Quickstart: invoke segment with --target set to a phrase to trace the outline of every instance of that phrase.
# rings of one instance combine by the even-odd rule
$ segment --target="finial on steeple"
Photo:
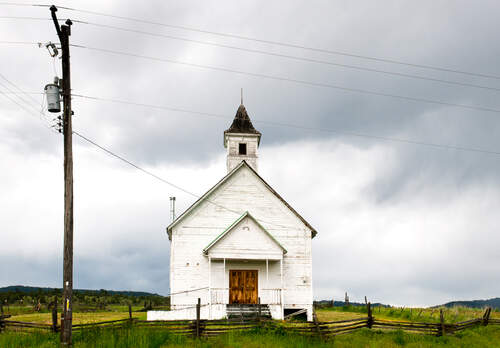
[[[243,88],[241,88],[241,105],[243,105]]]

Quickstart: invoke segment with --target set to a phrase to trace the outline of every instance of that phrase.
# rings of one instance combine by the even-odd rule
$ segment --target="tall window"
[[[239,154],[242,155],[246,155],[247,153],[247,144],[245,143],[239,143]]]

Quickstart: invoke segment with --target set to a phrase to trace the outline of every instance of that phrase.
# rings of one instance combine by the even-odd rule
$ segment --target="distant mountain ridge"
[[[494,309],[500,309],[500,297],[483,300],[472,300],[456,301],[452,301],[441,305],[433,306],[429,308],[447,307],[448,308],[456,306],[460,306],[472,308],[479,308],[490,307]],[[319,305],[331,305],[331,300],[321,300],[319,301],[313,301]],[[334,307],[340,307],[345,306],[345,301],[334,301]],[[350,302],[349,304],[352,306],[366,306],[365,303]],[[390,305],[379,303],[373,303],[372,306],[390,307]]]
[[[458,301],[454,301],[443,304],[442,306],[448,307],[461,306],[473,308],[480,308],[489,307],[493,308],[500,309],[500,298],[496,297],[498,298],[493,298],[485,300],[478,300]]]
[[[15,292],[26,293],[26,294],[42,292],[43,293],[49,293],[55,290],[62,291],[62,288],[38,287],[27,286],[19,285],[13,285],[15,286],[0,287],[0,293]],[[144,292],[136,291],[122,291],[99,289],[101,290],[85,289],[73,289],[73,291],[77,293],[96,294],[102,293],[104,290],[107,294],[114,295],[122,295],[138,297],[145,296],[162,296],[155,293]]]
[[[314,301],[314,303],[321,306],[322,305],[331,305],[332,301],[330,300],[321,300],[317,301]],[[345,302],[343,301],[334,301],[334,307],[341,307],[345,306]],[[362,306],[366,306],[366,304],[364,303],[353,302],[349,302],[349,305],[356,307]],[[371,306],[390,307],[390,306],[385,304],[379,303],[372,303]]]

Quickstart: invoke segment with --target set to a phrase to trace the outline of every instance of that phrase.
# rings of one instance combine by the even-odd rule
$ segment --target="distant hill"
[[[17,292],[25,294],[36,293],[50,293],[54,291],[62,291],[61,288],[37,287],[17,285],[13,286],[9,286],[0,288],[0,293]],[[162,296],[154,293],[133,291],[124,291],[106,290],[102,289],[98,290],[84,289],[75,289],[72,291],[76,293],[89,294],[94,294],[92,295],[101,294],[104,292],[110,295],[122,295],[138,297],[145,296]]]
[[[491,298],[493,299],[484,300],[480,300],[458,301],[454,301],[441,305],[446,307],[461,306],[473,308],[479,308],[490,307],[498,309],[500,309],[500,298]]]
[[[326,306],[331,306],[331,300],[322,300],[318,301],[314,301],[315,304],[321,306],[321,305]],[[345,306],[345,302],[343,301],[334,301],[334,307],[341,307]],[[361,306],[366,306],[366,303],[349,302],[349,305],[356,307]],[[390,306],[385,304],[379,303],[372,303],[371,306],[390,307]]]

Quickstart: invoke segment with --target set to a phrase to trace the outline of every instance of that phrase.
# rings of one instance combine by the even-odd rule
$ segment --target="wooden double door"
[[[229,270],[229,304],[258,304],[258,270]]]

